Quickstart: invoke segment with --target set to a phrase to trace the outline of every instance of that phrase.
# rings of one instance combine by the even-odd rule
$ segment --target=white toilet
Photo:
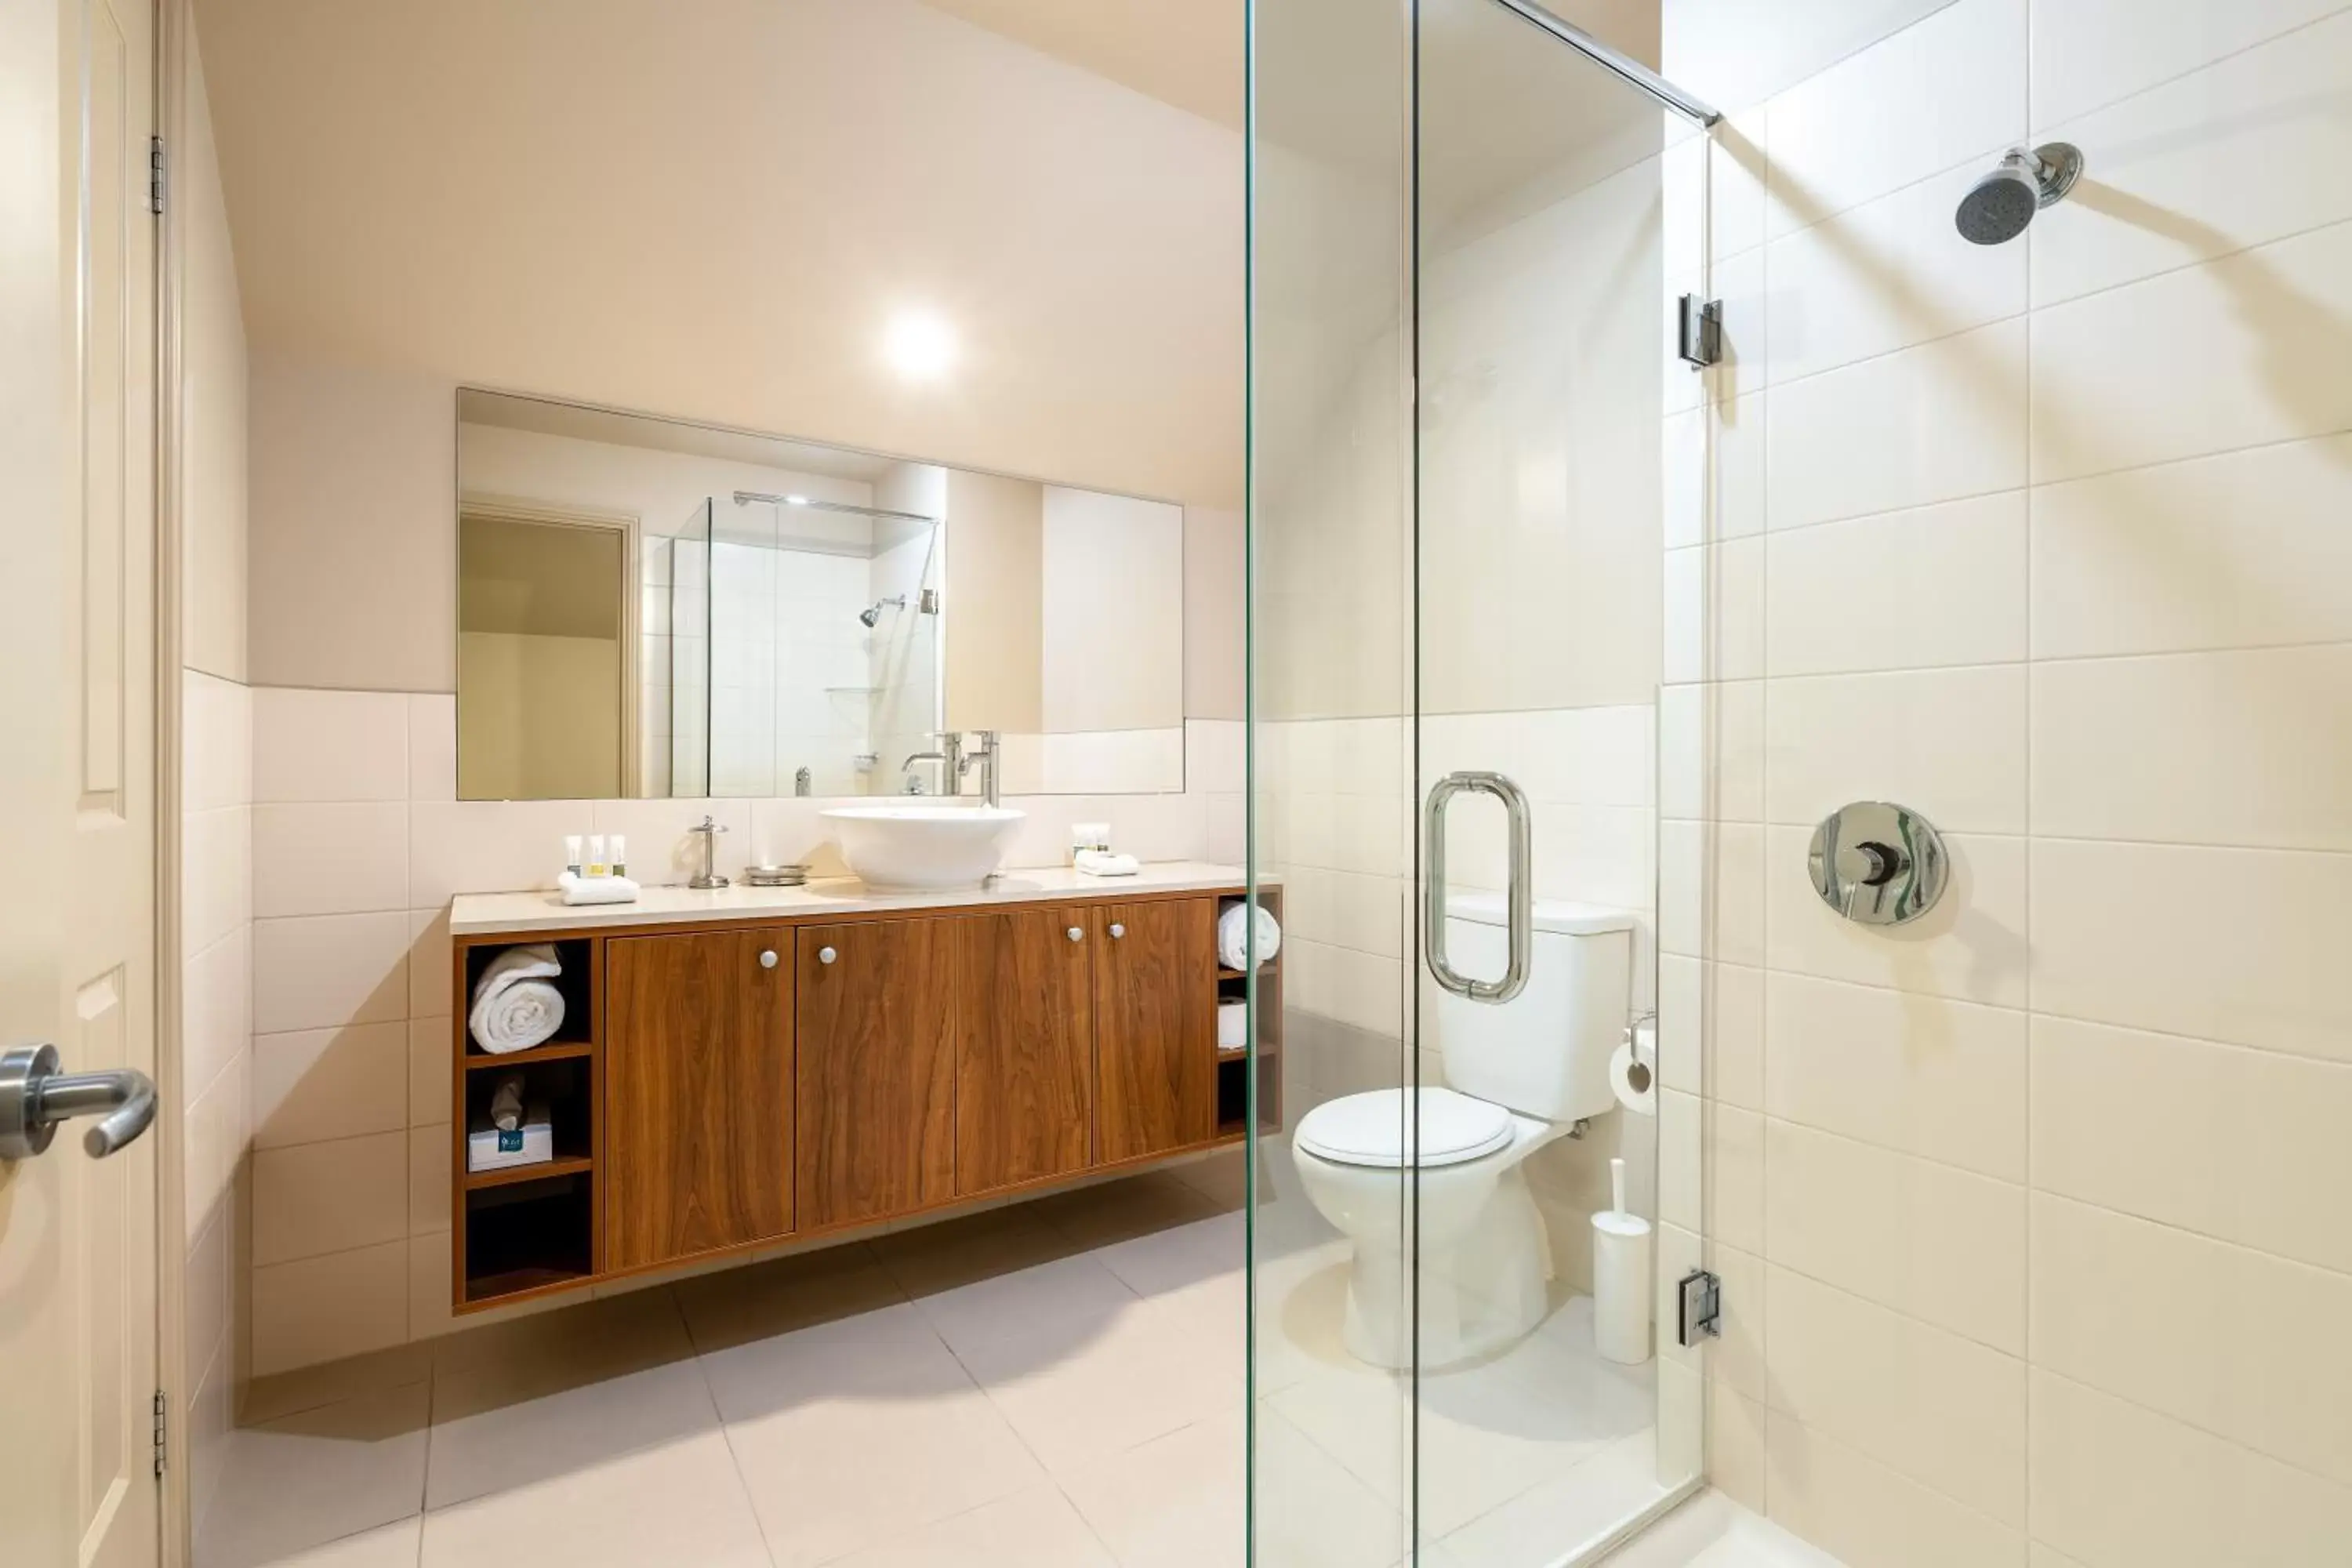
[[[1294,1132],[1294,1153],[1302,1185],[1318,1210],[1353,1242],[1343,1342],[1357,1359],[1392,1369],[1412,1363],[1414,1352],[1399,1181],[1409,1163],[1419,1169],[1420,1364],[1426,1369],[1475,1358],[1515,1342],[1542,1321],[1552,1269],[1549,1244],[1520,1165],[1533,1151],[1615,1107],[1608,1061],[1627,1026],[1633,917],[1626,912],[1560,901],[1534,904],[1532,960],[1527,987],[1511,1002],[1491,1005],[1456,997],[1423,974],[1421,1018],[1434,1033],[1449,1089],[1383,1089],[1336,1099],[1307,1112]],[[1473,978],[1500,976],[1507,960],[1507,912],[1499,894],[1462,894],[1449,900],[1446,943],[1454,969]]]

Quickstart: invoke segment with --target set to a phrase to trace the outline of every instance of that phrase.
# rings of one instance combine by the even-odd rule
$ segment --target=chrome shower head
[[[2028,152],[2020,148],[2008,153],[1995,170],[1979,180],[1960,202],[1955,219],[1960,236],[1972,243],[1988,246],[2003,243],[2021,234],[2039,210],[2064,198],[2081,174],[2084,160],[2078,149],[2068,143],[2053,142]]]
[[[858,618],[865,626],[871,628],[877,626],[881,610],[886,607],[897,607],[904,610],[907,603],[906,595],[899,595],[877,600],[875,605],[860,612]]]

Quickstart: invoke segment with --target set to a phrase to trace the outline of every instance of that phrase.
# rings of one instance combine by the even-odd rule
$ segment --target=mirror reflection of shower
[[[810,792],[820,796],[887,793],[898,780],[877,770],[877,757],[904,755],[940,726],[939,543],[944,485],[922,482],[939,470],[907,463],[853,500],[826,499],[815,486],[738,490],[716,503],[735,523],[719,521],[712,570],[711,789],[714,794],[782,794],[805,772]]]

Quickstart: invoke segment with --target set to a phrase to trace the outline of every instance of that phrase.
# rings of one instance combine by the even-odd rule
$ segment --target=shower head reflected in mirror
[[[904,610],[907,605],[907,596],[902,594],[877,600],[875,605],[860,612],[858,618],[865,626],[871,628],[877,624],[880,613],[886,607],[894,607]]]
[[[2054,142],[2029,151],[2011,150],[1994,171],[1980,179],[1962,199],[1956,213],[1956,225],[1962,237],[1972,243],[1984,246],[2002,244],[2022,233],[2039,211],[2064,198],[2083,171],[2083,157],[2077,147]]]

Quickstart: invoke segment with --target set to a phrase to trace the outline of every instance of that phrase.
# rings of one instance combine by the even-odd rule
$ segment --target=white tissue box
[[[552,1162],[553,1156],[551,1121],[545,1104],[533,1104],[527,1109],[521,1126],[509,1134],[499,1131],[486,1117],[477,1121],[468,1131],[467,1167],[470,1172],[480,1172]]]

